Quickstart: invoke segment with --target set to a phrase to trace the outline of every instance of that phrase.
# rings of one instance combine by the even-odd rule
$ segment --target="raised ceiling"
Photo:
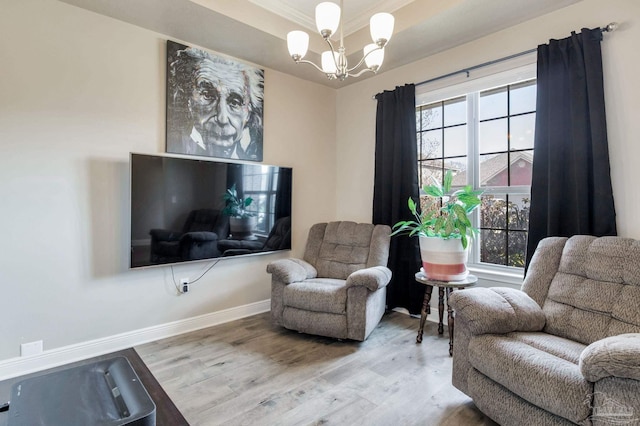
[[[333,87],[341,87],[361,79],[349,78],[342,82],[327,80],[325,76],[308,65],[296,65],[289,57],[286,45],[286,35],[290,30],[299,29],[310,33],[310,51],[305,58],[319,63],[319,53],[327,48],[320,36],[315,33],[314,12],[318,0],[59,0],[64,2],[142,27],[174,38],[246,61]],[[371,15],[380,11],[392,12],[396,19],[394,34],[385,52],[385,61],[379,73],[381,73],[567,6],[582,0],[358,0],[344,0],[344,22],[345,44],[350,63],[355,63],[361,56],[361,47],[370,42],[368,20]]]
[[[359,30],[368,26],[369,19],[373,14],[381,12],[392,13],[408,4],[413,2],[413,0],[348,0],[343,2],[343,9],[342,13],[344,36],[347,37]],[[267,10],[273,13],[281,16],[313,32],[317,31],[314,17],[316,5],[321,1],[315,0],[249,0],[250,2]]]

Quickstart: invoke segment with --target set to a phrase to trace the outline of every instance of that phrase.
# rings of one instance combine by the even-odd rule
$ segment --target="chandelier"
[[[376,73],[382,64],[384,57],[384,48],[392,36],[394,24],[394,17],[388,13],[377,13],[370,18],[370,31],[373,43],[364,46],[362,59],[352,68],[348,67],[347,57],[343,42],[342,7],[344,1],[340,0],[340,6],[332,2],[322,2],[316,6],[315,15],[316,25],[320,34],[328,45],[330,50],[324,51],[321,55],[321,66],[303,59],[308,50],[309,36],[305,31],[292,31],[288,33],[287,38],[288,50],[293,60],[297,63],[304,63],[312,65],[321,72],[325,73],[330,80],[337,79],[342,81],[349,76],[357,77],[368,71]],[[340,26],[340,43],[336,51],[330,39],[337,30]],[[357,71],[363,64],[367,66]]]

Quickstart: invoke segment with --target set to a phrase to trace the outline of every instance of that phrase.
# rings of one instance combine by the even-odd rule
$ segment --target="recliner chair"
[[[181,232],[162,229],[150,229],[151,241],[151,263],[169,263],[182,260],[194,260],[218,257],[222,254],[218,248],[218,240],[224,238],[229,235],[229,222],[228,217],[222,214],[219,210],[209,209],[192,210],[188,216]]]
[[[385,312],[386,300],[386,287],[392,277],[387,265],[391,229],[385,225],[360,224],[353,222],[333,222],[316,224],[311,227],[303,259],[284,259],[269,263],[266,271],[272,274],[271,315],[274,322],[291,330],[341,339],[364,341],[377,325]]]
[[[570,425],[640,424],[640,241],[619,237],[574,236],[570,238],[552,237],[542,240],[535,251],[521,291],[510,288],[475,288],[452,293],[450,300],[455,316],[452,384],[471,397],[480,410],[502,425]]]

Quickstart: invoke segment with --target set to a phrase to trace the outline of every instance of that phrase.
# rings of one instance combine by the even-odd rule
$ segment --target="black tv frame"
[[[291,221],[293,180],[291,167],[268,165],[264,164],[176,155],[130,153],[129,170],[129,245],[130,249],[129,268],[134,269],[261,255],[291,249]],[[247,208],[256,212],[255,225],[249,233],[228,234],[229,218],[221,212],[226,205],[222,195],[235,183],[238,189],[238,195],[255,199]],[[276,233],[270,239],[271,246],[265,248],[264,243],[272,231]],[[189,233],[184,232],[187,222],[192,224],[194,231]]]

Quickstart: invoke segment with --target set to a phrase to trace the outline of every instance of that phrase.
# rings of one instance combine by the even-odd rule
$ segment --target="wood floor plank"
[[[369,425],[463,425],[478,426],[495,424],[478,411],[469,398],[451,386],[451,359],[448,354],[448,336],[438,336],[435,323],[426,323],[422,345],[414,343],[420,320],[395,311],[384,316],[380,324],[365,342],[342,341],[290,331],[272,324],[268,313],[258,315],[136,347],[138,353],[191,425],[298,425],[302,424]]]
[[[310,401],[314,401],[322,395],[326,393],[331,389],[331,385],[319,379],[306,381],[299,386],[285,392],[275,392],[271,393],[263,400],[252,408],[245,412],[239,413],[233,418],[229,420],[228,424],[249,425],[261,424],[266,425],[272,425],[281,423],[286,414]]]
[[[332,387],[315,398],[308,400],[283,414],[276,424],[281,425],[294,425],[314,423],[321,424],[326,424],[328,417],[353,405],[359,403],[360,397],[344,389],[340,388]],[[312,417],[309,416],[313,413]]]

